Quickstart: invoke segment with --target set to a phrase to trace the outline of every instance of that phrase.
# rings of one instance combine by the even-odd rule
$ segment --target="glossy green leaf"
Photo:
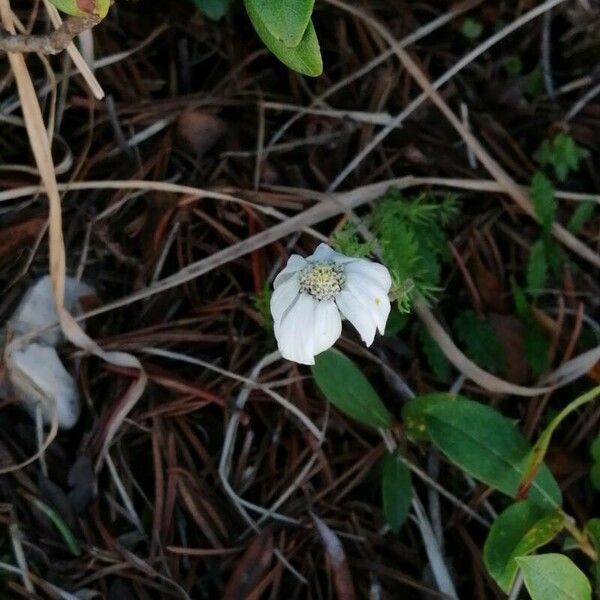
[[[480,403],[460,398],[444,402],[433,402],[425,409],[425,425],[432,442],[437,447],[455,464],[474,477],[514,498],[525,471],[525,465],[530,449],[528,443],[512,422],[493,409]],[[549,508],[558,507],[561,503],[561,493],[558,485],[547,467],[543,466],[533,482],[528,496],[533,502]]]
[[[91,15],[100,17],[101,19],[105,17],[110,7],[110,0],[51,0],[49,1],[61,11],[72,16],[83,17],[89,16]]]
[[[370,383],[352,361],[336,350],[329,350],[318,355],[315,359],[315,364],[312,368],[313,375],[318,386],[328,400],[344,413],[362,424],[376,428],[390,428],[393,418]]]
[[[312,21],[309,22],[299,43],[294,47],[288,47],[271,33],[263,21],[262,16],[256,9],[255,3],[250,0],[245,0],[245,5],[251,21],[260,38],[270,51],[282,62],[290,68],[300,73],[310,76],[320,76],[323,70],[323,66],[318,39]]]
[[[501,588],[508,593],[511,588],[518,570],[516,558],[528,555],[538,548],[550,542],[563,527],[563,519],[557,511],[550,512],[528,500],[510,505],[494,522],[486,540],[483,550],[483,557],[487,570]]]
[[[382,481],[382,493],[384,514],[392,532],[398,532],[408,516],[409,511],[412,498],[412,487],[410,471],[397,455],[388,454],[383,458]]]
[[[561,554],[544,554],[518,558],[517,561],[523,573],[525,585],[533,600],[591,600],[591,586],[585,575],[569,558]]]
[[[600,386],[597,386],[573,400],[555,416],[541,434],[538,440],[530,452],[525,467],[525,472],[522,480],[520,484],[520,490],[527,491],[532,481],[539,470],[542,464],[549,446],[553,433],[566,417],[582,406],[596,399],[600,394]]]
[[[253,12],[258,15],[271,35],[277,40],[288,47],[294,48],[300,43],[309,24],[314,6],[314,0],[246,0],[247,5],[251,5]]]
[[[197,6],[201,13],[210,19],[216,21],[224,17],[229,7],[231,0],[193,0],[195,5]]]

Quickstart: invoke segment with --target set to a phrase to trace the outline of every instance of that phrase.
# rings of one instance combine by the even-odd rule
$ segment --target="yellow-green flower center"
[[[320,262],[311,264],[300,271],[299,280],[299,286],[300,292],[308,293],[316,299],[320,301],[325,301],[334,298],[342,289],[345,283],[346,279],[343,266],[337,263]]]

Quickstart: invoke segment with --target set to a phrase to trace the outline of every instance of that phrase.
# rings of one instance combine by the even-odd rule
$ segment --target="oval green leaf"
[[[410,472],[400,457],[392,454],[386,454],[383,459],[382,480],[382,493],[384,514],[392,532],[397,533],[405,522],[408,515],[412,498],[412,486]]]
[[[318,355],[315,359],[315,365],[311,367],[313,375],[318,386],[328,400],[341,411],[362,424],[375,428],[390,428],[393,418],[372,386],[352,361],[336,350],[329,350]]]
[[[458,396],[445,393],[438,393],[419,396],[406,403],[402,408],[402,417],[406,431],[410,438],[419,441],[429,441],[430,439],[427,430],[426,422],[425,418],[427,410],[435,403],[445,403],[456,400]]]
[[[106,16],[110,7],[110,0],[51,0],[49,1],[61,11],[72,16],[83,17],[96,16],[102,19]]]
[[[550,512],[540,507],[529,500],[525,500],[509,506],[495,521],[489,533],[483,548],[483,557],[487,570],[497,583],[506,593],[510,591],[518,570],[517,557],[522,557],[532,553],[536,549],[550,542],[563,527],[563,519],[557,511]]]
[[[261,16],[252,0],[245,0],[246,9],[253,25],[260,38],[270,51],[282,62],[290,68],[302,74],[315,77],[321,75],[323,66],[318,39],[312,21],[309,22],[299,43],[294,47],[289,47],[275,37],[266,26]]]
[[[525,585],[533,600],[591,600],[591,587],[589,581],[580,569],[567,557],[561,554],[545,554],[536,556],[521,557],[516,559],[523,573]]]
[[[273,37],[287,47],[293,48],[299,45],[309,24],[314,6],[314,0],[247,0],[247,4],[252,5],[252,11],[259,15],[265,27]]]
[[[528,443],[512,422],[493,409],[477,402],[459,398],[442,402],[431,402],[425,412],[426,429],[433,444],[445,454],[449,460],[474,477],[512,497],[516,497],[520,482],[525,474],[530,447]],[[546,466],[542,465],[536,477],[532,483],[528,498],[537,504],[552,509],[559,507],[562,500],[559,486]]]

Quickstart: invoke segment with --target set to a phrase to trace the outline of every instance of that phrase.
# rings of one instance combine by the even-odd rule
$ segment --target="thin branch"
[[[37,35],[12,34],[2,27],[0,27],[0,50],[13,53],[29,53],[34,52],[44,54],[57,54],[64,50],[71,42],[75,37],[84,31],[92,28],[99,23],[101,19],[95,16],[87,17],[71,17],[66,20],[55,30],[47,34]]]

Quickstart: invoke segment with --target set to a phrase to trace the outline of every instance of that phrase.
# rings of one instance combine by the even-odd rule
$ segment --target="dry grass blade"
[[[50,273],[52,280],[53,294],[62,329],[66,337],[77,346],[117,366],[133,368],[138,369],[139,375],[136,381],[128,390],[120,405],[120,411],[113,416],[104,441],[102,451],[98,460],[98,468],[116,432],[145,389],[147,378],[139,361],[131,355],[119,352],[105,352],[85,333],[64,306],[65,280],[66,275],[65,252],[62,228],[62,217],[61,202],[58,190],[50,146],[41,111],[29,72],[21,54],[9,54],[9,58],[20,96],[23,114],[30,143],[49,202],[49,229]],[[8,31],[15,32],[9,0],[1,0],[0,5],[2,21]],[[57,427],[53,425],[51,432],[55,436]],[[51,443],[51,435],[44,445]]]

